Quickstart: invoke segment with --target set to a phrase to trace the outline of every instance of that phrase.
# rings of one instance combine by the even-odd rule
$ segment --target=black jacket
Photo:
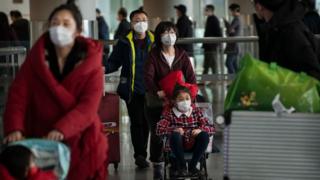
[[[297,72],[305,72],[310,75],[320,79],[320,66],[317,53],[317,44],[314,36],[303,23],[301,19],[302,19],[303,13],[302,7],[299,6],[296,0],[286,0],[286,4],[282,8],[276,12],[270,21],[266,24],[266,28],[265,35],[260,38],[261,43],[265,44],[261,50],[263,52],[260,57],[263,61],[270,62],[275,62],[279,65]]]
[[[24,19],[19,19],[17,20],[11,24],[11,26],[14,30],[16,34],[19,41],[24,41],[29,42],[30,40],[30,25],[28,20]]]
[[[125,19],[123,20],[122,20],[119,24],[114,36],[114,39],[118,39],[122,37],[125,37],[126,33],[127,35],[130,30],[130,23]]]
[[[100,17],[98,17],[96,18],[98,23],[98,36],[99,40],[105,40],[103,41],[109,40],[109,28],[105,20],[101,15]]]
[[[105,74],[111,73],[117,71],[121,66],[120,82],[117,89],[117,92],[120,97],[128,103],[131,99],[133,91],[134,93],[135,79],[137,76],[135,66],[136,68],[137,61],[136,46],[134,42],[134,32],[130,31],[127,36],[119,39],[112,52],[105,66]],[[146,38],[148,49],[151,50],[152,45],[154,41],[154,35],[148,30]],[[143,81],[139,83],[143,83]]]
[[[180,17],[179,18],[176,25],[178,32],[178,37],[180,38],[184,38],[193,37],[193,27],[192,23],[189,18],[185,15],[184,15]],[[188,54],[190,56],[194,55],[193,54],[193,44],[182,44],[177,46],[184,49]]]
[[[205,27],[205,30],[204,37],[222,37],[222,31],[220,25],[219,19],[214,15],[210,16],[208,16]],[[216,47],[216,45],[214,44],[204,44],[203,47],[206,50],[210,50]]]

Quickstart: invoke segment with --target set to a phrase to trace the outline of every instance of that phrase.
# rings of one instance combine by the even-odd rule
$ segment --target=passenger
[[[127,10],[123,7],[119,9],[118,12],[117,20],[120,22],[114,36],[114,39],[124,38],[125,36],[126,35],[127,35],[130,30],[130,24],[127,20]]]
[[[12,11],[10,11],[10,15],[12,22],[11,26],[15,32],[20,43],[28,49],[29,49],[30,45],[30,24],[28,20],[22,17],[22,15],[20,11],[16,10]]]
[[[315,0],[302,0],[301,2],[305,9],[305,13],[303,19],[304,24],[306,25],[313,34],[320,34],[320,18],[319,14],[316,9],[316,4]]]
[[[104,41],[110,40],[109,39],[109,28],[107,23],[102,15],[101,11],[97,8],[96,11],[96,18],[98,25],[98,39]],[[107,45],[104,45],[104,56],[105,58],[108,57],[109,51],[109,45],[105,44]]]
[[[219,19],[215,16],[214,12],[215,8],[213,5],[207,5],[205,8],[205,16],[207,16],[207,20],[206,21],[204,37],[222,37],[222,31],[220,25]],[[217,49],[219,46],[219,44],[205,44],[204,42],[203,46],[204,52],[204,62],[203,66],[204,70],[203,69],[203,74],[208,74],[210,67],[213,74],[216,73],[217,63],[216,61]]]
[[[181,4],[173,7],[176,9],[176,13],[178,18],[176,25],[178,33],[178,38],[188,38],[193,37],[193,26],[192,22],[187,15],[187,9],[185,5],[183,5]],[[187,52],[189,56],[193,56],[193,44],[181,44],[183,45],[178,45]]]
[[[148,54],[154,41],[154,35],[148,30],[148,17],[146,12],[139,10],[135,10],[130,14],[131,26],[133,30],[128,33],[125,38],[121,38],[117,43],[106,64],[106,73],[111,73],[117,71],[121,66],[120,82],[117,91],[119,95],[126,103],[131,123],[130,127],[132,143],[134,148],[134,153],[135,163],[138,167],[143,168],[149,167],[149,163],[146,161],[147,155],[147,148],[149,133],[148,123],[145,117],[144,104],[145,97],[144,74],[144,64],[148,58]]]
[[[187,176],[187,170],[186,161],[184,157],[184,152],[192,152],[193,154],[192,158],[188,165],[188,171],[190,176],[197,176],[201,172],[196,167],[201,157],[207,148],[209,141],[209,136],[213,134],[215,128],[207,122],[209,121],[204,117],[201,110],[195,106],[192,102],[196,96],[197,92],[197,86],[183,83],[182,84],[178,83],[174,84],[170,82],[173,79],[168,79],[164,80],[167,84],[175,86],[171,97],[170,108],[166,109],[162,114],[161,119],[157,124],[157,129],[156,131],[158,136],[168,136],[168,140],[167,144],[176,158],[175,158],[171,172],[172,176]]]
[[[240,5],[236,4],[231,4],[229,7],[229,9],[233,17],[233,19],[231,23],[224,19],[225,26],[227,30],[227,36],[230,37],[240,36],[241,34],[242,25],[240,17]],[[229,74],[235,74],[238,69],[238,60],[239,48],[239,44],[237,43],[228,43],[226,47],[225,52],[227,54],[226,65]]]
[[[155,30],[155,46],[150,53],[144,69],[145,73],[144,75],[146,88],[147,92],[146,101],[146,115],[149,122],[151,135],[150,142],[150,159],[154,166],[154,179],[161,179],[162,175],[163,166],[162,149],[162,141],[156,134],[156,125],[163,110],[162,105],[166,95],[159,85],[159,81],[166,76],[172,71],[181,70],[186,78],[186,82],[191,83],[196,83],[195,73],[194,72],[189,58],[186,52],[182,49],[174,45],[177,38],[177,31],[174,24],[170,22],[160,22]]]
[[[0,157],[0,179],[3,180],[58,180],[58,178],[54,173],[53,171],[43,171],[38,168],[35,164],[35,161],[33,153],[28,148],[21,145],[12,145],[14,146],[9,146],[2,151]]]
[[[0,47],[5,47],[12,46],[16,44],[17,38],[16,34],[12,28],[10,27],[9,22],[7,15],[3,12],[0,12],[0,43]]]
[[[53,10],[49,17],[49,30],[43,34],[33,47],[17,75],[10,89],[4,115],[4,129],[5,137],[4,142],[8,143],[21,140],[24,138],[45,138],[50,140],[61,141],[68,145],[71,151],[71,159],[70,170],[67,179],[74,180],[86,180],[90,179],[99,180],[106,180],[107,141],[102,129],[102,125],[97,113],[101,97],[103,93],[103,69],[100,62],[102,54],[102,45],[96,41],[81,36],[82,24],[82,16],[78,8],[73,4],[63,4]]]
[[[268,62],[275,62],[279,65],[297,72],[304,72],[320,80],[320,70],[319,57],[317,54],[317,44],[314,36],[303,23],[301,19],[301,6],[297,0],[254,0],[256,13],[266,21],[268,27],[265,31],[266,34],[260,39],[261,43],[265,44],[261,50],[262,52],[261,60]]]

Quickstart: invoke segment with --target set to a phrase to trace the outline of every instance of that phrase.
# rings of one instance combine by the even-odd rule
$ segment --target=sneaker
[[[138,167],[143,169],[149,167],[149,164],[144,157],[140,156],[139,156],[135,159],[135,163]]]
[[[187,177],[188,175],[187,169],[185,168],[183,168],[178,171],[178,176],[181,177]]]
[[[163,163],[154,163],[153,166],[153,179],[156,180],[162,180],[163,178]]]
[[[190,170],[189,168],[189,175],[193,177],[197,177],[197,176],[201,175],[201,171],[199,169],[195,168],[191,168]]]

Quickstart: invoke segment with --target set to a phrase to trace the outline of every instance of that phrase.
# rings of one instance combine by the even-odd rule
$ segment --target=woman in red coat
[[[101,65],[102,51],[102,45],[94,41],[80,36],[82,24],[82,17],[78,8],[72,4],[66,4],[58,7],[52,12],[49,18],[49,31],[46,33],[37,41],[27,57],[10,89],[4,117],[5,142],[8,143],[31,137],[40,138],[46,138],[50,140],[62,141],[70,147],[71,151],[71,162],[68,180],[86,180],[90,179],[99,180],[106,179],[107,142],[102,130],[102,125],[97,114],[99,104],[103,89],[103,70]]]

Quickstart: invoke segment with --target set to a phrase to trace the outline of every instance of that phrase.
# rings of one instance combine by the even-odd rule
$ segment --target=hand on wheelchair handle
[[[182,134],[183,136],[184,132],[183,128],[177,128],[173,131],[180,133],[181,136]]]
[[[5,137],[3,141],[5,144],[13,142],[19,141],[23,139],[24,139],[24,138],[21,131],[15,131],[9,134],[9,135]]]
[[[56,141],[62,141],[64,139],[64,135],[60,132],[56,130],[51,130],[53,131],[50,131],[46,138],[46,139]]]

